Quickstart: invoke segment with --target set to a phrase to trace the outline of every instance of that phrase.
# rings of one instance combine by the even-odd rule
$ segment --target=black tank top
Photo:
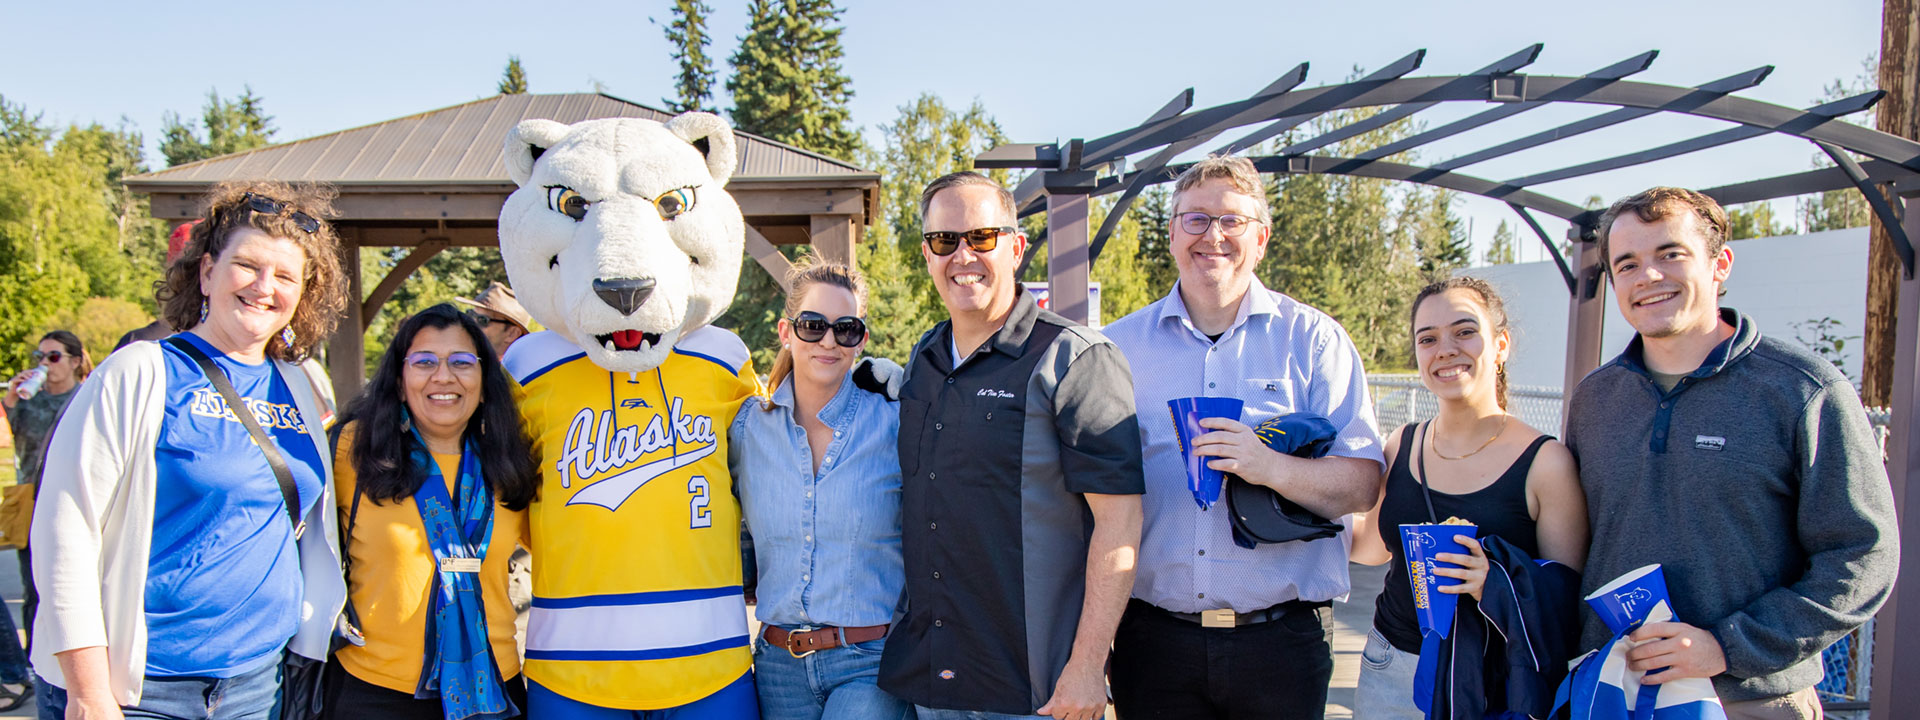
[[[1430,517],[1423,492],[1409,468],[1419,451],[1415,443],[1422,429],[1412,423],[1402,429],[1400,448],[1387,477],[1385,495],[1374,525],[1393,556],[1376,607],[1373,624],[1394,647],[1404,652],[1418,654],[1422,642],[1411,596],[1411,588],[1398,528],[1399,524],[1426,523],[1457,516],[1477,524],[1477,537],[1497,536],[1532,555],[1538,557],[1536,524],[1528,510],[1526,482],[1531,464],[1540,447],[1553,438],[1544,434],[1534,440],[1506,471],[1487,487],[1467,494],[1431,493],[1434,517]]]

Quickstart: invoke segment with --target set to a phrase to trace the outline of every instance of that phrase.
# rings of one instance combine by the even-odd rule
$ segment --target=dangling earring
[[[412,429],[410,409],[403,399],[403,405],[401,413],[402,429],[403,432],[411,432]]]
[[[295,346],[296,339],[296,335],[290,326],[285,326],[279,334],[280,338],[285,346],[290,350]]]
[[[203,324],[207,322],[210,310],[208,300],[203,298],[201,310],[199,316],[199,323]]]

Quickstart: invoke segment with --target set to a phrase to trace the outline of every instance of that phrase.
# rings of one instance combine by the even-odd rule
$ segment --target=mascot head
[[[638,119],[600,119],[569,125],[537,119],[523,121],[509,133],[504,150],[505,166],[518,188],[505,202],[499,220],[500,248],[508,275],[522,305],[541,324],[579,346],[595,364],[614,372],[644,372],[662,364],[679,338],[707,324],[725,311],[734,295],[743,257],[743,217],[724,187],[736,167],[734,136],[727,122],[712,114],[693,112],[662,123]]]

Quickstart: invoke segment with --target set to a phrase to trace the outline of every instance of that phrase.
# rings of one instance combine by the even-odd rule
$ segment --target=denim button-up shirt
[[[898,409],[881,396],[855,387],[849,377],[817,415],[835,434],[816,475],[806,434],[794,414],[793,378],[786,378],[772,395],[770,410],[757,397],[744,402],[731,427],[730,461],[757,559],[758,579],[756,618],[762,622],[784,627],[811,626],[862,627],[889,623],[900,600],[904,579],[901,539],[901,473],[897,455]]]

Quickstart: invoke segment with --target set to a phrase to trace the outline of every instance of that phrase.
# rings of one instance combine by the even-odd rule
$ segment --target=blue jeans
[[[32,684],[32,680],[29,673],[27,657],[19,641],[19,635],[10,613],[4,607],[0,607],[0,683],[9,684]]]
[[[1046,718],[1046,716],[1032,715],[1017,715],[987,712],[931,708],[917,705],[914,708],[918,720],[1024,720]]]
[[[749,671],[731,684],[705,697],[688,704],[660,710],[627,710],[598,707],[567,698],[533,681],[528,681],[528,704],[525,710],[526,717],[544,720],[756,720],[757,714],[753,672]]]
[[[802,658],[794,658],[786,649],[770,646],[762,635],[754,642],[755,672],[762,720],[906,720],[912,707],[877,688],[877,677],[885,638],[814,653]]]
[[[136,705],[123,707],[124,717],[160,720],[270,720],[278,717],[282,666],[277,655],[273,661],[231,678],[149,676],[144,679],[140,700]],[[67,691],[36,676],[36,694],[40,720],[64,720],[68,699]]]

